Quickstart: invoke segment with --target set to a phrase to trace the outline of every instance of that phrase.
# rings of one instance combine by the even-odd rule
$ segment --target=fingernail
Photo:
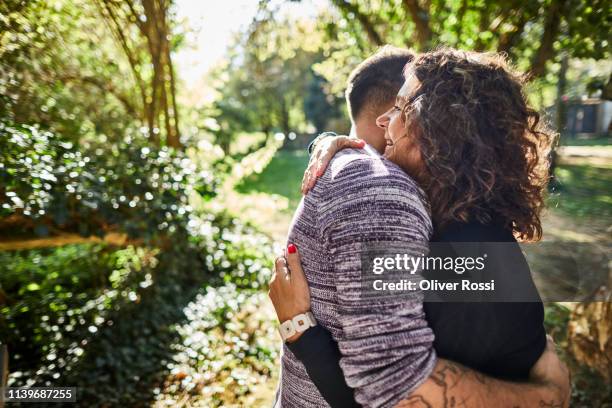
[[[287,248],[287,250],[289,254],[292,254],[296,253],[297,249],[295,245],[293,244],[289,244]]]
[[[365,142],[364,140],[360,140],[358,143],[359,146],[361,147],[365,147]]]

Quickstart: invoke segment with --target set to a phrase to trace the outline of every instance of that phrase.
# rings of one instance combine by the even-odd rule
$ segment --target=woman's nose
[[[376,125],[381,128],[386,128],[389,122],[389,118],[386,112],[376,118]]]

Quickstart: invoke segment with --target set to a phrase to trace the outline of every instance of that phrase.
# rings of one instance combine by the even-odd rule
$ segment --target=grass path
[[[231,186],[226,186],[222,200],[224,205],[232,212],[257,226],[264,232],[271,236],[276,243],[283,245],[286,238],[287,231],[294,212],[301,199],[300,184],[304,170],[308,162],[307,152],[301,151],[291,151],[279,150],[262,171],[252,173]]]

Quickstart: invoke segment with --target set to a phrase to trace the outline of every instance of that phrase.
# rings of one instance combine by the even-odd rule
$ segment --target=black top
[[[427,320],[435,335],[434,347],[439,357],[458,362],[482,373],[501,378],[515,380],[527,380],[530,370],[546,347],[546,335],[543,324],[544,310],[541,302],[428,302],[426,297],[424,305]],[[346,383],[339,364],[340,352],[329,331],[319,325],[306,331],[295,343],[287,344],[289,348],[304,365],[311,379],[327,402],[333,407],[357,407],[352,390]],[[522,281],[523,287],[530,286],[535,290],[527,264],[512,233],[497,221],[488,224],[472,223],[455,223],[435,233],[432,242],[442,243],[432,245],[432,253],[454,251],[443,244],[454,242],[478,242],[485,246],[504,241],[504,250],[510,253],[513,262],[503,262],[507,258],[493,260],[491,267],[496,269],[498,276],[513,275],[513,279]]]

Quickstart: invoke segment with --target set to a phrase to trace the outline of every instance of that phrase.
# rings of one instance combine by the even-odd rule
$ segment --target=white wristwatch
[[[282,340],[285,341],[292,336],[297,333],[303,332],[309,328],[318,325],[312,313],[310,311],[305,313],[299,314],[291,319],[286,321],[281,324],[279,330]]]

